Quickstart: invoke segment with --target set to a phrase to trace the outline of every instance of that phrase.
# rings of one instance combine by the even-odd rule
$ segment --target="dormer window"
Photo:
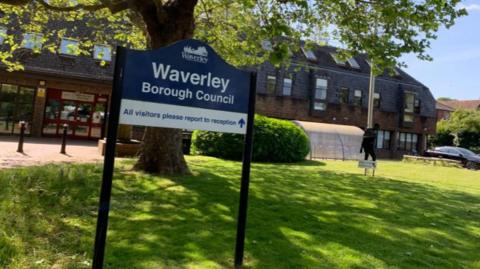
[[[93,58],[97,60],[106,61],[110,62],[111,60],[111,47],[106,45],[94,45]]]
[[[0,27],[0,44],[3,44],[6,38],[7,34],[7,29],[4,27]]]
[[[79,41],[72,39],[63,38],[61,41],[60,50],[60,54],[76,56],[78,56],[80,52],[79,49]]]
[[[306,50],[306,49],[302,47],[302,50],[306,58],[311,61],[317,61],[317,58],[315,54],[312,50]]]
[[[28,49],[35,50],[39,50],[42,48],[43,40],[43,35],[39,33],[25,33],[24,36],[22,43],[22,47]]]
[[[351,67],[356,69],[360,69],[360,67],[358,63],[355,59],[356,58],[351,57],[353,58],[348,59],[348,62]]]
[[[338,54],[336,53],[330,53],[331,56],[337,65],[344,66],[346,65],[346,62],[341,60],[338,58]]]

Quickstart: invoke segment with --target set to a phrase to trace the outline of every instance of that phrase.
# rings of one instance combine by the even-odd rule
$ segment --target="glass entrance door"
[[[72,137],[81,138],[100,138],[103,136],[104,124],[104,117],[108,98],[105,96],[90,94],[82,94],[51,89],[49,88],[44,120],[43,131],[43,135],[61,136],[63,132],[63,125],[68,124],[68,130],[67,134]]]
[[[27,124],[26,133],[31,132],[29,127],[31,123],[33,114],[33,108],[35,93],[35,89],[31,88],[8,84],[0,84],[0,133],[9,134],[19,133],[20,129],[18,125],[19,121],[25,121]]]
[[[90,130],[92,111],[93,107],[93,103],[85,103],[77,102],[77,109],[75,118],[76,122],[75,121],[74,135],[80,137],[90,137]]]

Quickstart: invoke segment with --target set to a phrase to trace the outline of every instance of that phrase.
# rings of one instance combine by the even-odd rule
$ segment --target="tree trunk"
[[[161,6],[155,6],[154,1],[142,0],[137,0],[135,8],[139,15],[140,14],[145,24],[145,27],[148,34],[148,41],[151,48],[157,48],[165,46],[179,40],[190,38],[193,36],[194,24],[194,10],[197,0],[182,0],[172,1],[165,5]],[[145,131],[144,138],[139,153],[139,158],[134,168],[152,173],[171,174],[188,174],[189,170],[183,154],[182,145],[182,131],[178,129],[172,129],[148,127]]]

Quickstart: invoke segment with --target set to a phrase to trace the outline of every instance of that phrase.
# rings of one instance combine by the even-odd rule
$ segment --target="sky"
[[[441,29],[438,33],[438,39],[431,42],[431,48],[426,52],[434,58],[433,62],[419,60],[413,55],[406,55],[400,59],[406,63],[409,67],[403,69],[422,83],[429,87],[435,98],[442,97],[448,97],[461,100],[472,99],[480,99],[480,0],[468,0],[461,3],[467,10],[470,15],[458,19],[455,25],[449,29]]]

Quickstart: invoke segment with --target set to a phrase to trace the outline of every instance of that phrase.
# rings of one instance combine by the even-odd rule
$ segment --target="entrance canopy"
[[[293,122],[304,129],[310,140],[310,158],[313,159],[317,158],[322,159],[358,160],[362,158],[360,152],[361,145],[364,132],[363,130],[355,126],[331,124],[313,122],[297,121]]]

